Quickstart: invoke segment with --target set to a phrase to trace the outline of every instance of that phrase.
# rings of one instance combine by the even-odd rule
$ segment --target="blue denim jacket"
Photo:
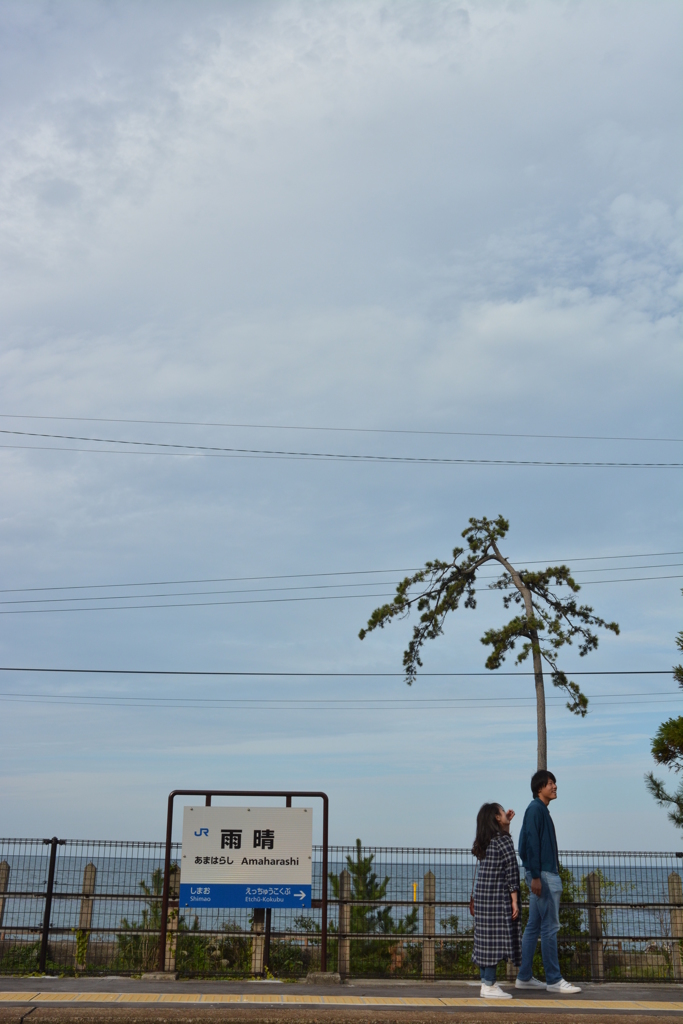
[[[554,824],[546,805],[536,796],[526,809],[518,844],[518,851],[525,869],[531,872],[532,878],[540,878],[542,870],[558,874],[559,867],[558,849]]]

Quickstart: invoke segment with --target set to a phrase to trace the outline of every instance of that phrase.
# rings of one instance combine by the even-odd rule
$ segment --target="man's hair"
[[[531,788],[533,796],[536,797],[539,791],[544,788],[549,781],[556,782],[557,780],[552,772],[545,770],[540,770],[535,772],[531,779]]]

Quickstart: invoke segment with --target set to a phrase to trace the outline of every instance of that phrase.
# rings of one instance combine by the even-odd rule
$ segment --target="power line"
[[[0,600],[0,605],[39,604],[113,600],[126,601],[142,598],[164,598],[182,596],[199,596],[235,594],[281,593],[296,590],[309,590],[336,589],[377,585],[370,582],[362,583],[344,583],[314,584],[292,587],[262,588],[252,588],[245,590],[223,590],[161,593],[142,595],[108,595],[79,597],[39,598]],[[631,570],[679,566],[683,563],[672,563],[662,565],[630,566]],[[606,568],[580,570],[576,572],[587,572],[610,571]],[[607,580],[603,581],[584,581],[584,585],[593,582],[621,582],[618,580]],[[502,577],[496,576],[483,576],[479,579],[497,579]],[[359,597],[376,596],[363,593],[356,595],[349,595]],[[397,585],[399,581],[383,581],[390,585]],[[611,571],[623,571],[622,566]],[[649,577],[658,579],[667,577]]]
[[[291,705],[321,706],[338,705],[392,705],[429,706],[458,704],[475,700],[481,702],[493,702],[502,699],[510,701],[535,703],[535,697],[527,695],[523,696],[486,697],[390,698],[248,698],[241,697],[233,698],[159,697],[155,695],[140,696],[111,694],[105,695],[8,692],[1,692],[0,697],[43,698],[59,700],[85,700],[95,703],[105,701],[123,701],[135,703],[154,700],[158,706],[172,705],[181,706],[194,706],[198,704],[259,706],[264,705],[286,706]],[[588,699],[638,697],[683,697],[679,691],[640,692],[586,695]],[[567,698],[549,694],[545,700],[564,702]]]
[[[373,677],[404,678],[405,672],[353,671],[349,672],[309,671],[199,670],[157,670],[39,667],[0,666],[0,672],[12,672],[54,674],[75,674],[136,676],[219,677],[317,678],[368,678]],[[500,677],[514,677],[525,678],[534,676],[533,671],[497,671],[491,672],[419,672],[418,678],[464,678],[483,677],[489,679]],[[661,670],[583,670],[570,672],[571,675],[584,676],[673,675],[673,669]]]
[[[386,569],[384,570],[367,570],[318,573],[306,573],[254,576],[176,580],[154,581],[128,583],[56,586],[46,587],[17,588],[0,590],[0,593],[73,590],[92,589],[107,589],[131,587],[183,585],[210,583],[292,579],[315,578],[337,576],[384,574],[391,572],[415,572],[413,568]],[[683,552],[672,552],[664,554],[683,554]],[[633,557],[646,557],[644,556],[629,556]]]
[[[0,429],[0,434],[8,435],[113,444],[149,448],[183,449],[179,451],[168,452],[148,451],[143,454],[152,455],[190,455],[198,457],[228,457],[289,459],[323,461],[342,461],[350,463],[364,462],[390,464],[479,465],[511,465],[542,467],[601,468],[641,468],[662,469],[683,468],[683,463],[671,463],[531,460],[501,459],[460,459],[436,457],[421,457],[293,451],[195,445],[102,438]],[[24,450],[47,450],[88,451],[99,453],[128,454],[128,449],[124,451],[74,448],[9,445],[0,445],[4,448],[20,448]]]
[[[230,428],[324,432],[368,433],[418,435],[441,436],[498,437],[546,439],[594,440],[652,442],[682,442],[682,438],[584,435],[564,435],[525,433],[425,430],[390,428],[341,427],[243,423],[119,418],[55,416],[1,413],[0,418],[25,419],[80,422],[122,423],[153,425],[173,425]]]
[[[0,610],[0,615],[39,614],[51,614],[83,612],[121,611],[174,608],[191,608],[282,603],[297,603],[315,601],[332,601],[365,598],[392,598],[396,595],[392,593],[317,595],[297,597],[259,598],[252,600],[154,603],[133,605],[118,605],[82,606],[62,608],[4,608]],[[683,574],[617,579],[584,581],[583,586],[598,584],[616,584],[657,580],[682,579]],[[496,593],[489,588],[475,588],[475,592],[480,593],[487,592]],[[154,595],[161,598],[165,595]],[[72,600],[83,600],[78,597]]]
[[[72,585],[45,587],[32,587],[0,589],[0,593],[29,592],[40,592],[91,589],[108,589],[132,587],[183,585],[229,582],[238,582],[329,577],[336,576],[367,575],[384,574],[396,572],[412,572],[419,571],[414,567],[407,568],[394,568],[383,570],[364,570],[251,576],[155,581],[110,584]],[[597,556],[585,556],[574,558],[529,560],[525,559],[511,559],[529,565],[573,562],[639,558],[648,557],[660,557],[683,554],[683,551],[663,552]],[[653,564],[645,567],[626,566],[621,568],[652,568],[659,567]],[[576,572],[601,571],[599,566],[598,569],[576,570]],[[612,570],[607,567],[602,567],[606,571],[621,571],[618,569]]]
[[[377,585],[371,582],[366,583],[338,583],[309,585],[294,587],[264,588],[253,588],[245,590],[224,590],[162,593],[141,595],[109,595],[76,597],[13,599],[0,601],[0,605],[34,603],[38,604],[70,602],[100,601],[109,600],[125,601],[143,598],[161,598],[183,596],[199,596],[233,594],[279,593],[300,590],[336,589]],[[348,596],[374,596],[364,594]],[[311,595],[313,599],[318,595]]]
[[[205,584],[213,583],[315,578],[338,576],[373,575],[397,572],[406,573],[420,571],[414,567],[407,568],[392,568],[384,570],[363,570],[232,577],[170,580],[125,583],[13,588],[0,589],[0,593],[27,592],[42,592],[68,590],[97,589],[108,589],[132,587]],[[570,562],[596,561],[653,557],[660,557],[683,554],[683,550],[662,552],[590,556],[580,557],[530,560],[526,559],[510,559],[527,565],[542,564],[558,564]],[[620,571],[620,569],[611,570],[607,567],[599,567],[595,569],[577,570],[575,572],[606,571]],[[659,566],[652,565],[643,567],[626,566],[622,569],[654,568]]]
[[[57,705],[77,705],[89,707],[126,707],[138,709],[146,707],[163,708],[170,710],[182,709],[186,711],[193,706],[188,704],[162,705],[155,701],[144,703],[128,703],[123,700],[110,702],[104,700],[97,703],[87,700],[76,700],[70,699],[60,700],[48,699],[34,700],[23,697],[6,697],[0,695],[0,701],[17,703]],[[422,706],[413,708],[403,707],[388,707],[381,705],[365,705],[361,707],[347,707],[342,710],[383,711],[408,711],[412,714],[416,711],[455,711],[472,710],[482,707],[489,707],[477,698],[471,698],[469,702],[456,707],[452,706],[426,707]],[[208,704],[197,710],[257,710],[261,712],[265,710],[276,711],[329,711],[330,708],[315,706],[264,705],[251,707],[244,705],[229,707],[219,704]],[[593,706],[621,706],[670,703],[670,699],[663,700],[631,701],[593,701]],[[496,700],[496,707],[522,708],[535,706],[535,698],[527,698],[525,702],[511,703],[511,698],[502,697]],[[561,698],[546,702],[548,708],[558,707],[565,702]]]

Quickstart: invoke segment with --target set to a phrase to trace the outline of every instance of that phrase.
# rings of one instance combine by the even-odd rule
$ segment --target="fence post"
[[[591,959],[591,981],[602,981],[604,977],[603,945],[602,932],[600,877],[596,872],[592,872],[586,877],[588,906]]]
[[[51,839],[43,840],[43,844],[51,846],[48,874],[43,924],[39,957],[39,971],[44,973],[46,968],[50,924],[56,862],[57,845],[65,845],[65,840],[58,840],[56,836]]]
[[[672,944],[672,961],[674,980],[680,981],[683,975],[681,960],[681,948],[680,944],[683,937],[683,885],[680,874],[673,872],[668,875],[668,887],[669,901],[672,906],[670,911]]]
[[[264,907],[253,910],[252,931],[253,935],[252,940],[251,972],[254,976],[263,974],[264,960],[264,933],[265,911]]]
[[[174,973],[176,966],[176,956],[179,919],[179,893],[180,873],[176,864],[171,863],[169,876],[167,922],[165,944],[164,971]]]
[[[436,898],[435,875],[431,870],[425,873],[423,883],[423,923],[422,962],[422,976],[424,980],[433,980],[435,971],[435,908],[434,903]]]
[[[338,971],[342,979],[350,976],[350,947],[351,913],[350,901],[351,897],[351,881],[349,871],[345,869],[339,875],[339,916],[338,949]]]
[[[90,931],[92,926],[93,904],[92,896],[95,890],[96,872],[96,866],[91,862],[85,866],[83,874],[82,891],[83,897],[80,904],[79,922],[76,943],[75,968],[79,971],[84,970],[86,965]]]
[[[10,870],[10,864],[6,861],[2,861],[0,864],[0,894],[6,893],[8,889]],[[0,927],[2,925],[6,900],[4,896],[0,895]]]

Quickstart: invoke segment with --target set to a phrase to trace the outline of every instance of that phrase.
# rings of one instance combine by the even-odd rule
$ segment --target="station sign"
[[[180,908],[227,908],[310,907],[312,874],[312,808],[219,807],[184,806],[179,901]]]

